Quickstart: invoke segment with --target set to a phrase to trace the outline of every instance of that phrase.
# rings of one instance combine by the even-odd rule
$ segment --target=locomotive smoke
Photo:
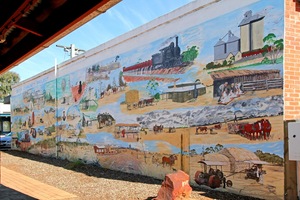
[[[165,41],[162,43],[160,48],[161,48],[168,46],[173,40],[174,42],[174,38],[177,38],[176,41],[176,46],[178,46],[178,39],[178,35],[173,35],[175,36],[170,37]]]

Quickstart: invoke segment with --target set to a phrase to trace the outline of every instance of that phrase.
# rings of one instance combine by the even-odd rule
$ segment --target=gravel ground
[[[68,192],[77,195],[79,200],[107,200],[105,199],[114,200],[149,200],[155,198],[160,188],[162,181],[153,178],[104,169],[98,166],[86,165],[78,163],[35,155],[24,152],[16,151],[1,151],[1,164],[2,166],[30,177]],[[233,194],[197,187],[193,187],[193,191],[191,195],[191,199],[208,200],[212,199],[229,200],[258,200],[257,198],[241,196]]]

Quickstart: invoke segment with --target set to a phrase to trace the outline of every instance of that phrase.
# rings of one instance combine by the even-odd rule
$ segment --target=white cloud
[[[140,21],[142,25],[143,24],[144,24],[148,22],[149,22],[149,17],[147,18],[143,16],[150,16],[151,14],[152,13],[148,11],[150,10],[144,10],[144,12],[142,13],[136,11],[136,9],[132,9],[128,8],[128,10],[135,18],[136,19]]]
[[[131,30],[136,27],[131,23],[131,20],[130,20],[123,15],[122,13],[117,10],[113,10],[112,12],[111,10],[111,16],[115,18],[119,21],[121,21],[120,25],[124,25],[124,26],[127,30]]]

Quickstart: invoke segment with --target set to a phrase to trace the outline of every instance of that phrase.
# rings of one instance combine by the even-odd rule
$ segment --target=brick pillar
[[[295,0],[285,0],[285,26],[284,49],[284,120],[291,120],[300,119],[300,4]]]
[[[288,131],[287,127],[289,122],[296,120],[300,120],[300,3],[296,0],[284,0],[285,4],[285,17],[284,15],[285,23],[284,50],[284,121],[285,119],[284,128],[284,157],[285,161],[284,168],[284,195],[285,193],[284,199],[288,200],[291,199],[297,199],[297,165],[296,161],[289,161],[288,148]]]

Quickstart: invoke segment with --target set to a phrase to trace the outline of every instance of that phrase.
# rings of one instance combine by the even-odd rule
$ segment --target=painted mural
[[[283,55],[283,1],[263,0],[189,28],[182,27],[182,31],[174,33],[170,32],[169,36],[152,41],[148,44],[104,60],[98,55],[94,64],[55,78],[48,74],[33,80],[31,84],[17,86],[12,97],[12,129],[15,140],[14,148],[46,156],[57,156],[64,159],[78,160],[99,165],[106,168],[151,176],[163,179],[165,174],[181,169],[189,173],[192,184],[267,199],[283,199]]]

